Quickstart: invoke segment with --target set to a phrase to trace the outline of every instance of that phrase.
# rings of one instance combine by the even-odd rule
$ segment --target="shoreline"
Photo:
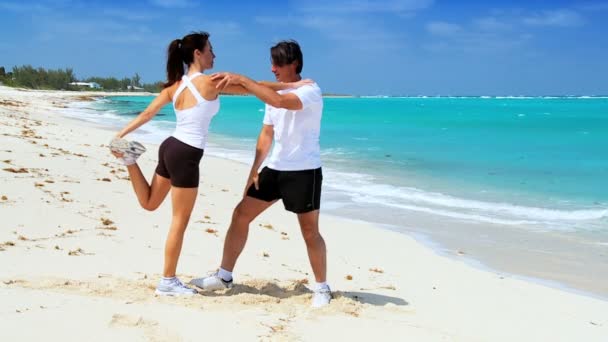
[[[440,255],[458,260],[465,259],[473,260],[470,264],[479,264],[481,269],[524,279],[581,294],[586,294],[593,297],[608,300],[608,260],[605,246],[588,244],[593,238],[584,239],[572,233],[558,231],[538,233],[538,227],[529,227],[522,224],[511,224],[485,221],[481,223],[456,217],[448,217],[420,211],[404,209],[391,210],[378,205],[360,205],[351,203],[345,207],[324,206],[324,214],[330,214],[340,218],[356,219],[376,226],[390,225],[396,231],[409,236],[423,235],[433,242],[434,251]],[[213,156],[241,163],[243,159],[224,153],[214,154],[213,146],[215,139],[211,139],[205,156]],[[327,169],[327,184],[324,190],[324,200],[330,195],[331,170]],[[597,239],[606,239],[605,235],[594,236]],[[572,250],[580,251],[573,255]],[[218,135],[229,139],[229,136]]]
[[[483,270],[529,281],[539,284],[608,301],[608,287],[601,284],[608,284],[608,275],[602,278],[596,274],[608,274],[608,266],[595,256],[602,253],[602,247],[595,246],[589,249],[581,249],[587,242],[581,239],[566,241],[568,233],[554,232],[538,235],[532,229],[519,225],[461,220],[454,218],[445,217],[404,209],[400,210],[403,219],[400,223],[363,215],[364,211],[384,210],[361,207],[356,210],[334,209],[325,207],[324,214],[339,218],[358,221],[379,227],[394,227],[389,229],[411,237],[424,235],[429,242],[424,244],[440,256],[452,258],[457,261],[467,259],[470,265]],[[243,161],[216,154],[209,148],[206,155],[249,166]],[[484,246],[489,240],[494,245],[503,243],[500,253]],[[559,265],[573,262],[579,263],[581,267],[562,270]],[[573,248],[582,250],[579,256],[570,256],[568,251]],[[450,231],[464,232],[465,238],[460,238]],[[449,224],[450,229],[436,229]],[[490,235],[490,237],[480,239],[475,236]],[[536,251],[536,246],[544,246],[545,249]],[[555,263],[552,259],[569,259]],[[159,143],[146,142],[157,147]],[[521,245],[510,242],[521,241]],[[391,212],[386,212],[387,217],[391,216]],[[552,269],[551,273],[545,270]]]
[[[322,227],[328,246],[329,279],[337,296],[328,308],[313,312],[307,306],[310,294],[304,286],[310,277],[308,260],[294,219],[277,204],[251,224],[251,238],[238,265],[237,278],[240,285],[231,295],[203,295],[189,300],[154,297],[152,290],[162,264],[162,247],[170,216],[170,205],[166,202],[152,214],[138,208],[122,166],[113,161],[106,148],[108,132],[56,114],[59,107],[73,99],[61,93],[19,93],[0,88],[3,100],[0,111],[6,142],[0,152],[5,168],[28,173],[1,172],[0,212],[7,228],[0,232],[1,297],[7,308],[0,313],[8,326],[0,334],[7,337],[43,335],[55,338],[93,335],[125,342],[139,336],[177,337],[195,341],[201,332],[190,323],[203,320],[224,328],[207,332],[212,339],[224,332],[234,339],[311,340],[326,337],[360,339],[377,337],[378,329],[389,336],[406,336],[419,341],[454,340],[548,340],[565,341],[576,339],[599,342],[608,332],[608,302],[473,268],[464,261],[440,256],[407,234],[386,230],[376,225],[322,214]],[[231,210],[238,200],[247,166],[213,156],[201,164],[203,180],[177,272],[184,280],[216,267]],[[155,155],[150,152],[140,160],[145,176],[153,170]],[[81,328],[63,330],[60,321],[80,318]],[[176,323],[162,314],[168,307],[183,320]],[[38,333],[24,328],[50,320]],[[89,316],[78,315],[81,305],[91,306]],[[101,217],[116,222],[105,226]],[[33,211],[47,213],[43,216],[27,214]],[[330,321],[331,329],[320,328]]]

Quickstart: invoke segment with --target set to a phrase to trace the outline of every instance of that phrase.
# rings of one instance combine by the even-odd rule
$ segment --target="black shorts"
[[[269,202],[279,199],[282,199],[285,209],[295,213],[304,213],[320,209],[321,190],[323,177],[321,168],[316,169],[293,171],[280,171],[264,167],[260,173],[258,178],[259,190],[256,190],[252,183],[247,192],[247,196]]]
[[[205,151],[191,146],[171,136],[164,141],[159,148],[159,160],[156,169],[157,174],[165,178],[170,178],[172,186],[184,188],[194,188],[199,186],[199,164]]]

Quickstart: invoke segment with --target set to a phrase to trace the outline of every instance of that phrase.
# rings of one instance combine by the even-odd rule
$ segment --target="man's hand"
[[[243,196],[244,198],[247,194],[248,189],[250,188],[251,184],[254,184],[255,189],[258,190],[259,190],[259,179],[258,181],[259,176],[258,172],[256,170],[252,170],[248,178],[247,183],[244,190]]]

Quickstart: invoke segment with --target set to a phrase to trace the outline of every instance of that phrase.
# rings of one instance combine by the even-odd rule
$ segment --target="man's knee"
[[[310,243],[315,243],[322,239],[322,237],[319,232],[318,227],[315,225],[312,225],[308,226],[301,226],[302,234],[304,239],[307,244]]]
[[[253,219],[249,213],[249,211],[245,204],[244,206],[242,200],[235,208],[233,212],[232,220],[235,222],[250,224]]]

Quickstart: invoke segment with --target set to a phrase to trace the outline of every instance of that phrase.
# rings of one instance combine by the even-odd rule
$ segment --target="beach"
[[[465,257],[441,255],[407,234],[387,230],[369,223],[321,214],[321,230],[328,247],[328,277],[336,298],[323,309],[310,309],[312,275],[295,216],[284,211],[279,203],[252,222],[248,243],[235,269],[235,288],[224,293],[203,293],[189,298],[164,298],[153,293],[161,273],[164,243],[171,217],[169,201],[152,213],[139,207],[128,179],[126,169],[111,156],[106,145],[115,133],[101,125],[63,116],[61,110],[83,97],[118,95],[88,92],[34,91],[0,87],[0,123],[3,143],[0,149],[0,214],[4,221],[0,230],[0,297],[2,301],[0,339],[17,340],[169,341],[179,340],[306,341],[344,339],[360,341],[381,337],[417,341],[604,341],[608,335],[608,301],[530,282],[512,275],[472,267]],[[225,235],[233,209],[242,195],[248,165],[212,156],[202,158],[199,196],[187,231],[177,274],[184,282],[217,269]],[[157,146],[146,143],[148,150],[139,161],[145,175],[151,177],[155,166]]]

